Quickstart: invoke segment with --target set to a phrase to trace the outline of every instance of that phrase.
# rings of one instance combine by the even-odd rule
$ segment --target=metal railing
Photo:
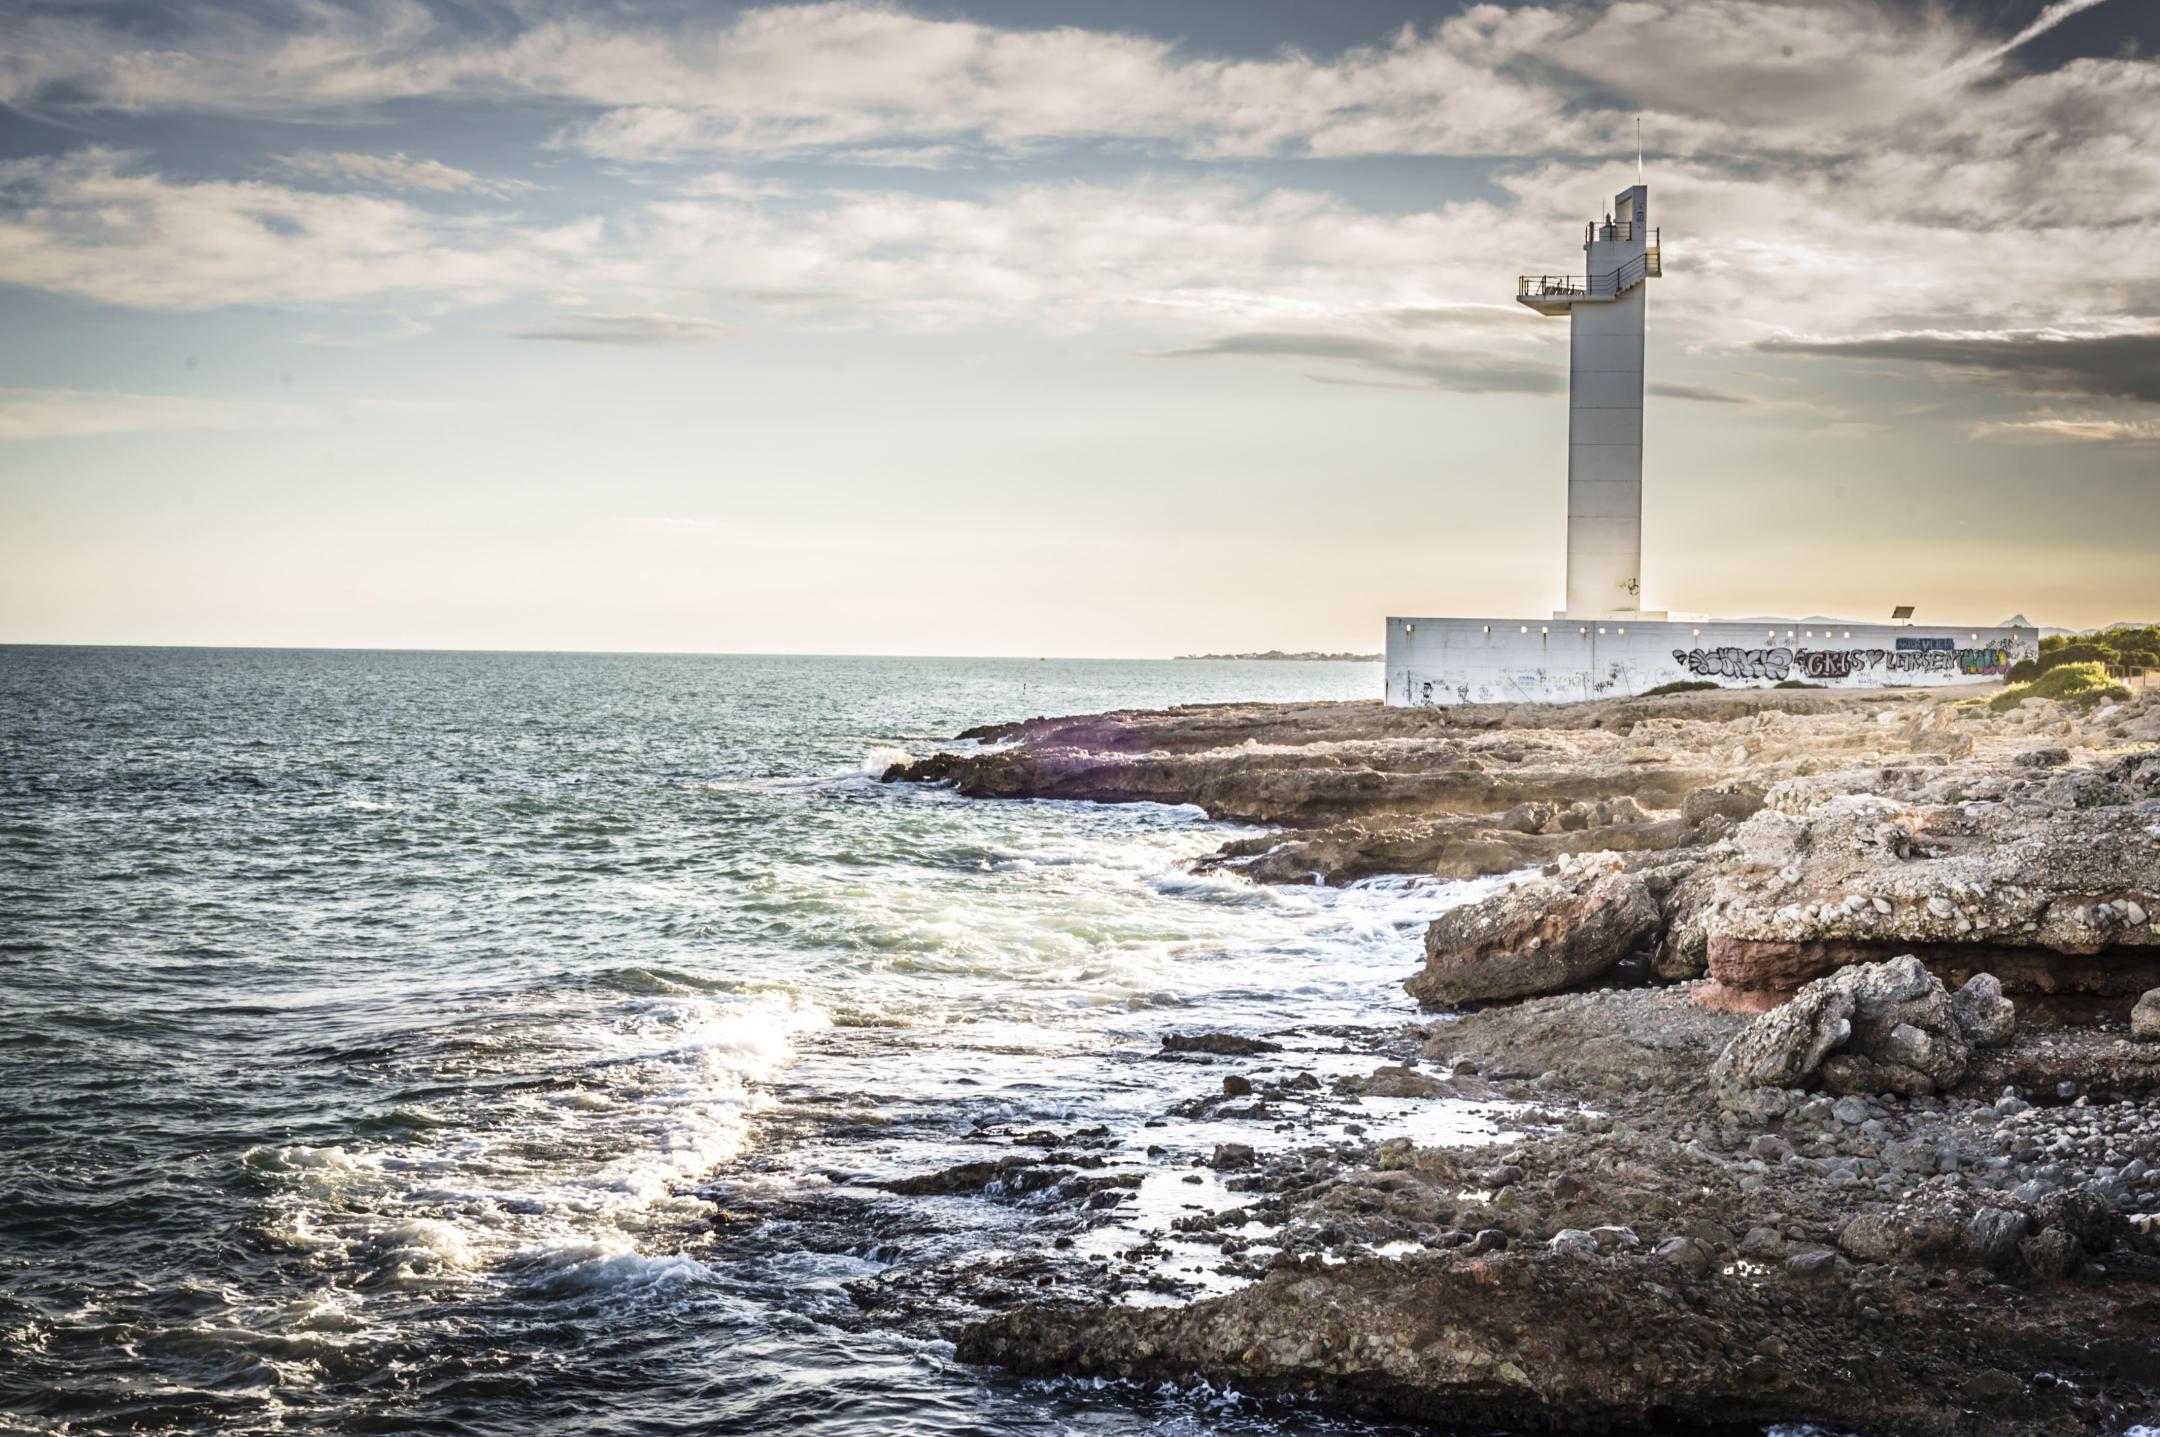
[[[1661,254],[1657,249],[1647,249],[1643,255],[1632,258],[1616,269],[1600,275],[1519,275],[1518,298],[1572,297],[1577,298],[1617,297],[1650,277],[1658,277],[1662,275]]]
[[[1603,223],[1595,221],[1586,223],[1585,245],[1601,239],[1609,242],[1632,240],[1638,232],[1638,226],[1632,221]],[[1645,230],[1646,242],[1651,248],[1658,244],[1659,232],[1655,227]]]

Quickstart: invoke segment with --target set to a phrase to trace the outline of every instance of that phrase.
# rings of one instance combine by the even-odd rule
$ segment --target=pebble
[[[1554,1253],[1578,1257],[1595,1257],[1598,1251],[1597,1241],[1586,1229],[1560,1229],[1548,1242],[1548,1246]]]
[[[1815,1249],[1796,1254],[1785,1262],[1785,1270],[1797,1278],[1814,1278],[1828,1276],[1835,1270],[1836,1254],[1828,1249]]]
[[[1699,1276],[1708,1273],[1714,1265],[1715,1255],[1707,1244],[1693,1237],[1677,1236],[1662,1241],[1655,1250],[1655,1256],[1662,1261]]]

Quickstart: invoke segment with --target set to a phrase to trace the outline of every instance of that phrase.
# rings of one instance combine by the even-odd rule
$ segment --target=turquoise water
[[[967,801],[869,776],[969,724],[1031,715],[1190,701],[1370,697],[1378,665],[0,648],[0,941],[7,1021],[0,1035],[0,1410],[31,1431],[404,1432],[1050,1432],[1351,1430],[1227,1397],[1018,1383],[958,1366],[936,1334],[853,1321],[846,1283],[902,1265],[1045,1240],[1009,1205],[941,1199],[918,1233],[850,1246],[814,1224],[767,1223],[747,1245],[714,1226],[716,1209],[825,1196],[976,1154],[985,1124],[1102,1122],[1129,1129],[1213,1079],[1145,1059],[1165,1031],[1402,1017],[1419,922],[1460,895],[1438,884],[1268,890],[1185,868],[1233,832],[1188,809]]]

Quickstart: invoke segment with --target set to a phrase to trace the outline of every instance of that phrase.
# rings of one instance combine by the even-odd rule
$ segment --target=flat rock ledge
[[[1918,1291],[1826,1272],[1827,1281],[1764,1285],[1699,1274],[1663,1255],[1576,1256],[1548,1253],[1287,1264],[1250,1288],[1178,1309],[1029,1307],[968,1327],[957,1344],[960,1358],[1024,1373],[1206,1381],[1248,1392],[1325,1397],[1339,1405],[1469,1430],[1486,1425],[1581,1432],[1791,1422],[1916,1436],[2090,1432],[2091,1395],[2045,1379],[2073,1340],[2048,1301],[2004,1289],[1949,1307]]]

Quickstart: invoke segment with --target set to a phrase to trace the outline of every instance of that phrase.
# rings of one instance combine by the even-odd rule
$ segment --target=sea
[[[886,767],[982,722],[1140,705],[1377,697],[1378,664],[6,647],[0,664],[0,1431],[37,1433],[872,1434],[1350,1433],[1394,1430],[1225,1390],[1018,1379],[958,1363],[946,1334],[866,1316],[855,1293],[897,1269],[1026,1251],[1072,1229],[1073,1215],[973,1193],[917,1199],[919,1220],[898,1235],[833,1221],[894,1179],[1001,1152],[1012,1132],[1103,1128],[1121,1161],[1149,1168],[1141,1202],[1096,1223],[1137,1239],[1184,1207],[1166,1187],[1222,1134],[1159,1116],[1220,1084],[1210,1065],[1159,1061],[1168,1032],[1278,1033],[1413,1019],[1399,981],[1416,967],[1422,924],[1477,886],[1397,879],[1346,887],[1263,886],[1191,866],[1240,830],[1187,807],[963,800],[944,788],[879,782]],[[1403,1105],[1371,1115],[1375,1135],[1434,1120]]]

